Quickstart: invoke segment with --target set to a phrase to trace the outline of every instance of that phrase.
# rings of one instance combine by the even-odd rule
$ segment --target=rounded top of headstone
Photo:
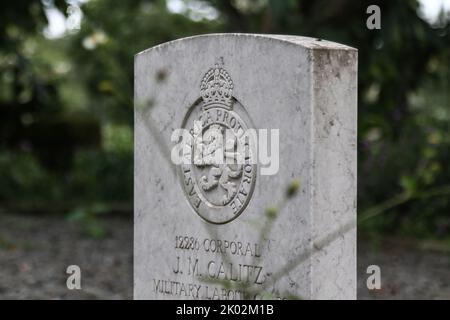
[[[137,56],[150,50],[161,49],[164,47],[182,42],[202,40],[209,38],[219,39],[234,38],[244,38],[260,40],[278,41],[299,46],[308,50],[333,50],[356,51],[358,49],[338,43],[317,38],[305,37],[301,36],[285,35],[263,34],[237,33],[213,33],[211,34],[205,34],[182,38],[164,43],[147,49],[135,54]]]

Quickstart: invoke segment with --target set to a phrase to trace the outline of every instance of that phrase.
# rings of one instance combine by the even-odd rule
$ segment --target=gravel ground
[[[118,217],[103,218],[99,221],[106,231],[106,236],[100,239],[94,239],[86,236],[83,226],[57,217],[46,217],[0,214],[0,299],[132,299],[132,261],[133,257],[132,220]],[[391,240],[383,243],[376,248],[363,241],[358,242],[358,299],[450,299],[450,252],[445,248],[429,246],[426,250],[405,241],[395,241]],[[374,263],[381,267],[382,290],[370,291],[365,286],[367,276],[366,267]],[[82,273],[82,290],[68,290],[66,286],[67,273],[65,273],[67,266],[74,264],[80,266]]]
[[[441,299],[450,300],[450,246],[438,242],[428,241],[418,243],[402,239],[391,239],[386,240],[375,248],[364,241],[358,241],[358,299]],[[368,265],[378,265],[381,270],[381,290],[368,290],[366,284],[368,275],[366,271]]]
[[[0,216],[0,299],[132,299],[132,262],[133,256],[132,221],[114,217],[100,221],[106,230],[106,236],[101,239],[93,239],[86,236],[84,229],[78,224],[55,217],[40,217],[17,215],[1,215]],[[68,290],[66,286],[67,275],[66,271],[67,265],[78,265],[81,269],[82,274],[81,281],[82,290]]]

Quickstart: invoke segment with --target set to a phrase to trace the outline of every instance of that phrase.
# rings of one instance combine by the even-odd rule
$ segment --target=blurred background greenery
[[[371,234],[393,234],[424,238],[439,238],[450,241],[450,102],[449,98],[450,14],[443,9],[435,19],[426,19],[418,1],[413,0],[359,1],[355,0],[317,1],[295,0],[210,0],[138,0],[118,1],[96,0],[17,0],[0,2],[0,206],[1,211],[60,214],[85,221],[92,227],[96,214],[116,212],[132,216],[133,184],[133,55],[152,46],[181,37],[214,32],[278,33],[316,37],[343,43],[359,49],[358,197],[358,212],[361,221],[360,232]],[[366,7],[377,3],[381,9],[381,30],[367,30],[366,25]],[[93,228],[92,235],[101,235],[101,229]]]

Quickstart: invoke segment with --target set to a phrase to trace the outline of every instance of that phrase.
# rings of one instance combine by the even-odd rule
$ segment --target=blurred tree
[[[68,119],[62,116],[64,110],[64,106],[60,99],[59,88],[62,77],[51,60],[59,55],[53,53],[44,58],[39,51],[47,40],[43,36],[43,30],[47,23],[45,7],[51,6],[65,11],[67,4],[63,1],[21,1],[3,2],[0,6],[0,67],[1,71],[0,86],[0,148],[4,148],[31,151],[37,155],[46,167],[55,170],[68,169],[72,161],[75,145],[87,145],[98,144],[99,139],[98,126],[95,121],[81,117]]]
[[[81,151],[69,156],[75,160],[66,184],[61,188],[60,197],[73,199],[73,194],[90,201],[132,200],[133,56],[138,52],[157,44],[186,36],[214,32],[282,33],[322,38],[351,45],[359,49],[359,166],[358,183],[359,211],[366,217],[388,212],[367,222],[367,228],[431,235],[450,235],[450,165],[450,143],[449,72],[450,44],[449,15],[443,13],[439,21],[433,26],[418,15],[419,4],[416,0],[390,1],[319,0],[315,1],[297,0],[209,0],[138,0],[114,2],[105,0],[81,2],[83,17],[80,30],[58,39],[44,39],[41,34],[45,23],[43,5],[38,2],[20,1],[4,4],[0,16],[2,31],[0,95],[1,112],[11,120],[1,122],[2,148],[11,148],[5,141],[13,141],[11,132],[21,135],[27,132],[25,127],[36,118],[51,119],[53,114],[63,114],[74,123],[74,114],[85,114],[101,123],[102,147],[96,151]],[[367,30],[366,25],[366,7],[375,3],[381,7],[381,30]],[[38,43],[39,52],[26,58],[30,41]],[[46,1],[47,6],[55,5],[65,13],[67,3]],[[54,72],[56,64],[68,65],[69,72]],[[74,135],[89,131],[76,129]],[[24,60],[33,68],[24,68]],[[123,185],[130,186],[124,193]]]
[[[113,8],[110,1],[90,1],[83,6],[84,19],[81,30],[72,38],[71,57],[77,65],[77,71],[83,75],[85,90],[90,94],[91,109],[110,121],[131,125],[133,121],[133,60],[135,54],[149,47],[185,36],[204,33],[221,31],[220,23],[208,20],[195,21],[185,15],[170,12],[165,1],[158,0],[152,1],[135,0],[114,3]]]

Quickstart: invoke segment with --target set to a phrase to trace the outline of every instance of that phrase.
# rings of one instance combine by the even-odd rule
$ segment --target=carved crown
[[[203,101],[203,109],[205,110],[209,109],[213,107],[220,107],[231,110],[232,108],[232,97],[233,83],[230,76],[227,71],[223,67],[223,60],[221,57],[218,62],[216,62],[214,67],[208,70],[208,71],[202,79],[200,88]]]

